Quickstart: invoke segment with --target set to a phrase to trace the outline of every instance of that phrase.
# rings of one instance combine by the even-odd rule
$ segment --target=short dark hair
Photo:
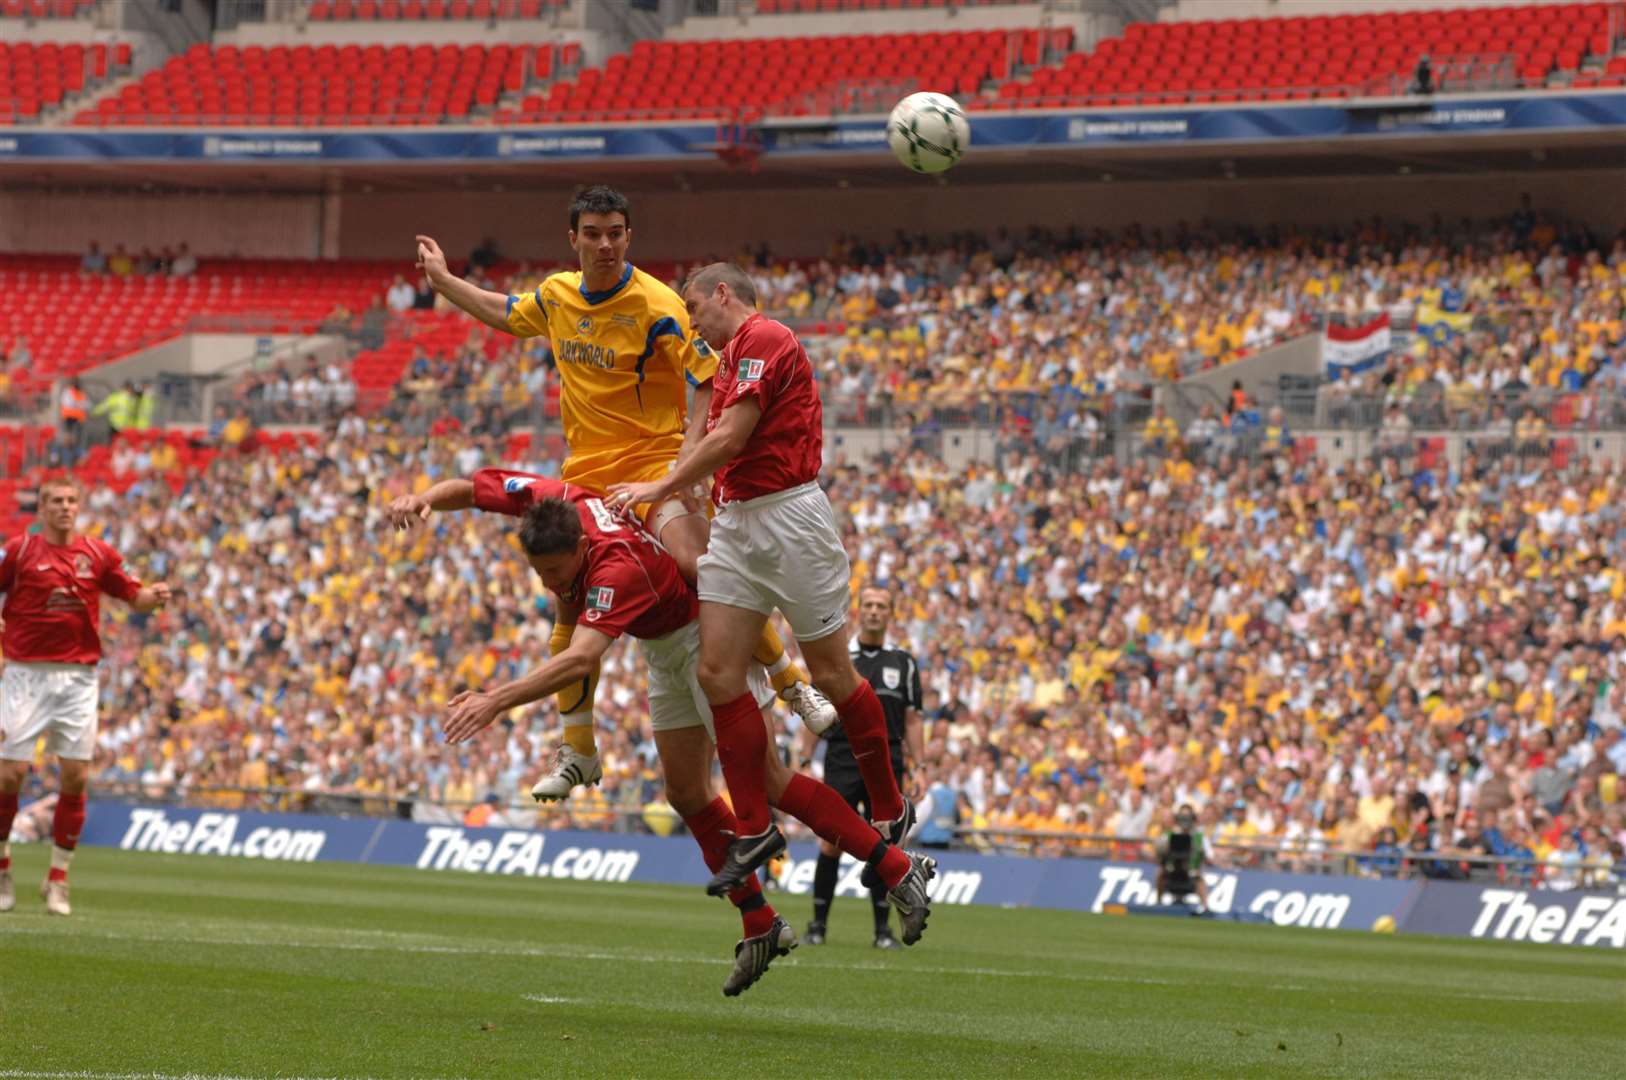
[[[565,554],[575,551],[584,533],[576,506],[562,499],[548,497],[532,505],[523,516],[519,535],[521,544],[527,554],[534,557]]]
[[[617,191],[605,185],[594,185],[580,191],[571,202],[569,212],[570,228],[575,231],[582,214],[586,213],[606,215],[616,213],[621,214],[627,227],[631,225],[630,204],[626,197]]]
[[[736,264],[729,262],[714,262],[693,272],[684,284],[683,294],[693,287],[703,295],[711,293],[719,282],[727,283],[730,290],[744,302],[754,307],[758,301],[756,289],[749,275]]]

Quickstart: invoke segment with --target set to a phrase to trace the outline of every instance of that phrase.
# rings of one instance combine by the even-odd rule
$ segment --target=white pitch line
[[[527,1001],[544,1004],[581,1004],[583,999],[537,994],[522,995],[522,999]]]

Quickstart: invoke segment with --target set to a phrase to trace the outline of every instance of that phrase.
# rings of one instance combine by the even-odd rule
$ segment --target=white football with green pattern
[[[906,97],[891,111],[887,126],[887,140],[894,154],[904,165],[918,173],[936,173],[946,170],[959,161],[969,146],[971,135],[968,119],[958,103],[946,95],[929,92],[919,92]]]

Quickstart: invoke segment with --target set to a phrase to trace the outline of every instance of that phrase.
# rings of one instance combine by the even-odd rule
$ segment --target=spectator
[[[92,414],[98,416],[105,416],[111,432],[115,436],[136,426],[138,406],[138,395],[132,382],[126,381],[122,386],[116,389],[94,407]]]
[[[81,259],[80,269],[83,274],[98,274],[105,273],[108,268],[108,259],[101,251],[97,242],[92,241],[88,249]]]
[[[405,280],[404,276],[397,274],[386,295],[386,304],[390,311],[399,314],[412,309],[415,303],[416,293],[412,286]]]
[[[184,241],[178,245],[177,251],[169,264],[169,273],[175,278],[186,278],[195,275],[198,269],[198,260]]]
[[[134,427],[138,430],[151,430],[157,426],[157,414],[158,402],[156,390],[150,382],[139,381],[133,386],[136,397],[134,416]]]
[[[1205,461],[1212,463],[1217,455],[1217,440],[1222,429],[1213,405],[1205,403],[1199,410],[1197,415],[1187,427],[1186,442],[1193,452],[1198,455]]]
[[[84,449],[84,427],[89,415],[90,402],[77,377],[72,377],[63,388],[58,398],[59,447],[59,465],[71,467],[77,463]]]
[[[135,262],[126,251],[123,244],[115,245],[114,253],[108,258],[108,272],[115,277],[127,277],[136,272]]]
[[[1179,443],[1179,431],[1175,422],[1162,405],[1154,405],[1152,413],[1143,426],[1142,435],[1145,453],[1156,456],[1164,456],[1175,450]]]
[[[426,278],[420,277],[414,293],[414,298],[412,306],[413,310],[428,311],[434,311],[437,294]]]

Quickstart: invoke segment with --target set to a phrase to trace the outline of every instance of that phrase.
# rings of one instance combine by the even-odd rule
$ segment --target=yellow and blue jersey
[[[657,479],[666,474],[681,448],[686,425],[688,388],[702,386],[714,376],[718,359],[691,330],[683,302],[668,285],[628,264],[617,286],[599,293],[585,289],[580,271],[555,272],[531,292],[508,297],[508,330],[521,337],[547,336],[561,377],[561,417],[570,454],[563,467],[561,480],[601,493],[612,483]]]

